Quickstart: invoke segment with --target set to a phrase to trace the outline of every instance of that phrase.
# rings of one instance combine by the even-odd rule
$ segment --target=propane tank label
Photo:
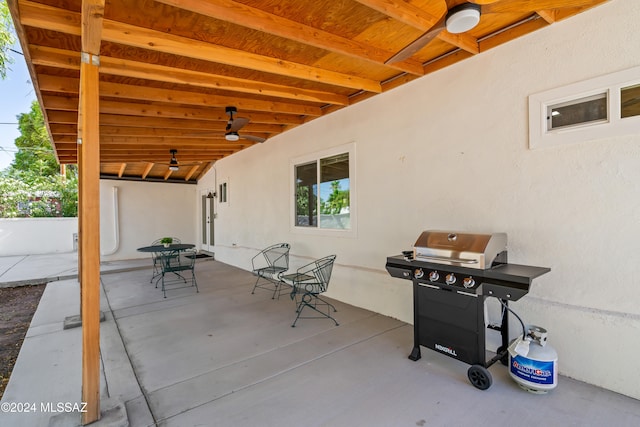
[[[510,370],[512,374],[524,380],[537,384],[552,385],[554,382],[554,361],[538,361],[530,359],[517,355],[511,359],[511,363]]]

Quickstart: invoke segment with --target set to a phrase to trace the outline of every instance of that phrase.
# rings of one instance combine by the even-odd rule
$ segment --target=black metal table
[[[157,245],[142,247],[136,250],[140,252],[153,253],[165,252],[176,251],[182,251],[196,247],[194,244],[184,244],[171,244],[165,247],[164,245]]]
[[[181,243],[179,244],[170,244],[166,246],[162,244],[143,247],[138,248],[137,251],[142,252],[162,255],[164,253],[168,253],[175,252],[179,253],[193,248],[196,246],[193,244],[187,244]],[[156,256],[153,256],[153,268],[152,277],[150,281],[151,283],[157,277],[159,278],[161,274],[157,266],[156,260]],[[156,285],[157,287],[157,280]]]

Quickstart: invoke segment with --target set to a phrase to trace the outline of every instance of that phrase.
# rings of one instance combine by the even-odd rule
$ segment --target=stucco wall
[[[166,236],[176,237],[187,243],[197,243],[197,213],[196,186],[190,185],[104,180],[100,180],[101,228],[101,259],[106,261],[149,257],[148,254],[137,252],[137,247],[146,246],[156,239]],[[78,232],[78,218],[19,218],[17,219],[0,219],[0,256],[44,254],[70,252],[74,250],[73,234]]]
[[[196,186],[192,185],[104,180],[100,180],[101,226],[101,260],[114,260],[131,259],[148,257],[148,254],[137,252],[138,247],[149,245],[152,241],[165,236],[180,238],[185,243],[196,243]],[[114,188],[117,188],[117,198],[119,233],[116,239],[114,208]]]
[[[77,218],[17,218],[13,219],[0,219],[0,256],[47,254],[69,252],[74,251],[74,233],[77,233],[78,225]]]
[[[292,266],[335,252],[338,256],[329,296],[407,321],[412,322],[411,282],[390,278],[384,269],[385,257],[411,248],[421,230],[432,229],[508,233],[510,262],[552,267],[552,272],[535,281],[528,296],[512,306],[529,322],[549,329],[551,343],[558,349],[560,373],[640,399],[640,370],[627,368],[640,352],[640,243],[640,130],[634,135],[536,151],[528,150],[528,96],[537,92],[640,65],[639,1],[616,0],[386,93],[324,117],[216,163],[216,174],[230,182],[230,204],[219,206],[216,222],[216,258],[247,269],[257,249],[282,240],[292,244]],[[358,232],[354,239],[300,234],[290,228],[290,160],[296,157],[352,141],[356,144]],[[200,184],[201,188],[215,185],[212,171]]]

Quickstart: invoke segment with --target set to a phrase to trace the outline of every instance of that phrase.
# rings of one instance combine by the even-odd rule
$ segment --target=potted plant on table
[[[172,244],[173,240],[171,237],[165,237],[161,239],[161,243],[163,244],[165,248],[167,248]]]

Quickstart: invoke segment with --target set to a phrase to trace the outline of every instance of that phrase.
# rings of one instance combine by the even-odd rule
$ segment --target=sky
[[[17,123],[17,115],[29,112],[32,101],[36,99],[35,93],[27,67],[23,56],[10,51],[10,54],[14,62],[10,64],[6,79],[0,81],[0,171],[9,166],[13,160],[16,149],[14,141],[20,134]],[[22,52],[20,45],[17,41],[13,48],[14,51]]]

